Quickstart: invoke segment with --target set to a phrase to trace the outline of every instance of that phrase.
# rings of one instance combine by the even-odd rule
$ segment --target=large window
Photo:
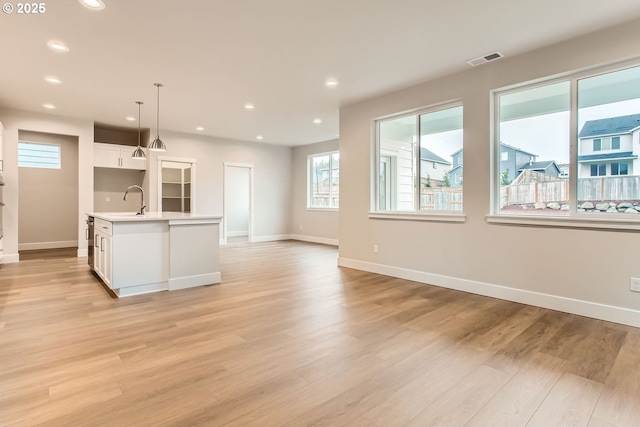
[[[378,212],[417,212],[440,211],[462,211],[463,203],[463,144],[462,121],[463,108],[459,105],[449,105],[376,121],[376,166],[374,210]]]
[[[21,167],[44,168],[51,169],[61,169],[61,156],[60,145],[54,144],[37,143],[31,142],[24,142],[20,141],[18,144],[18,166]]]
[[[339,208],[339,152],[333,152],[309,156],[308,159],[308,202],[307,206],[310,208]]]
[[[498,110],[497,136],[494,145],[496,159],[500,159],[495,180],[495,211],[501,214],[563,216],[586,215],[607,215],[640,213],[640,67],[635,67],[587,75],[578,75],[558,81],[501,92],[496,95]],[[504,150],[510,151],[509,161],[505,161]]]

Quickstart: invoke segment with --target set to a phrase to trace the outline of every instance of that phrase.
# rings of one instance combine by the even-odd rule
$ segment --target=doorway
[[[18,254],[25,251],[70,248],[77,251],[78,245],[78,206],[79,200],[78,179],[78,136],[18,130]]]
[[[224,214],[223,225],[224,223],[223,240],[223,244],[227,244],[231,242],[253,242],[253,236],[252,232],[253,226],[253,164],[248,164],[234,163],[224,162],[224,192],[223,196]]]

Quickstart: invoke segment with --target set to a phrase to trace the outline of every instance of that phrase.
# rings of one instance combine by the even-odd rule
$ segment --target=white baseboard
[[[640,311],[554,295],[541,293],[497,285],[418,271],[339,257],[338,262],[339,266],[356,269],[442,287],[540,307],[618,323],[640,328]]]
[[[78,247],[78,240],[68,241],[47,242],[23,243],[18,245],[18,251],[25,250],[30,250],[53,249],[59,248]]]
[[[1,258],[0,259],[0,264],[7,264],[19,262],[19,254],[7,254],[3,253]]]
[[[335,239],[313,236],[295,234],[291,235],[291,239],[309,242],[322,244],[335,246],[339,246],[339,239]]]
[[[285,240],[289,240],[293,237],[289,234],[285,234],[287,235],[281,235],[259,236],[252,236],[251,241],[251,242],[255,243],[262,242],[276,241]]]
[[[244,231],[227,231],[227,237],[237,237],[248,236],[248,231],[246,230]]]
[[[216,284],[221,282],[221,272],[215,272],[213,273],[209,273],[198,275],[189,276],[177,278],[170,278],[168,282],[168,289],[169,291],[189,288],[198,286],[202,286]]]

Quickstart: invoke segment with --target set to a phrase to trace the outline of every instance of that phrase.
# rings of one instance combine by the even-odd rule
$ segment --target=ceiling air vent
[[[497,51],[492,53],[479,57],[469,60],[466,62],[472,66],[476,66],[504,57],[504,56],[501,52]]]

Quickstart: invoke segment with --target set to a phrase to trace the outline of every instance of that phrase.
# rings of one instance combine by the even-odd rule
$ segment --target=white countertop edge
[[[197,221],[201,223],[205,221],[212,223],[220,223],[222,219],[222,216],[203,214],[190,213],[168,212],[149,212],[144,215],[137,215],[133,212],[89,212],[85,215],[111,222],[130,222],[153,221],[168,221],[173,223],[178,222]]]

